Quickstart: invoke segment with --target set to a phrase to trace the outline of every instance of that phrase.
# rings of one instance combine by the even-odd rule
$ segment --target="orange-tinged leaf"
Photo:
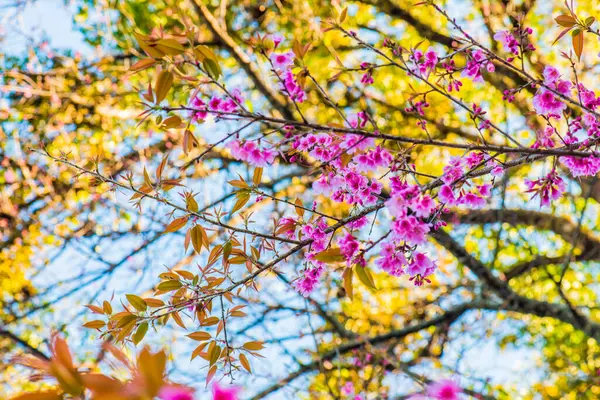
[[[206,386],[208,386],[208,385],[216,373],[217,371],[217,366],[215,365],[209,369],[206,380]]]
[[[110,353],[125,366],[129,369],[131,369],[131,365],[130,361],[126,355],[112,344],[108,342],[104,342],[102,346],[104,350],[108,351]]]
[[[295,210],[298,216],[303,217],[304,215],[305,210],[303,208],[299,208],[304,206],[303,205],[302,201],[298,198],[296,198],[294,202],[295,206],[296,204]]]
[[[204,326],[210,326],[215,325],[218,323],[220,319],[217,317],[214,316],[210,317],[201,322],[201,325]]]
[[[242,317],[247,316],[247,314],[241,311],[233,311],[229,314],[233,317]]]
[[[102,328],[106,325],[104,321],[100,320],[93,320],[83,324],[83,327],[91,329],[98,329]]]
[[[144,70],[151,67],[156,64],[156,60],[152,58],[145,58],[147,59],[142,59],[138,61],[131,66],[129,70],[131,71],[135,71],[136,72]]]
[[[199,62],[203,62],[206,58],[211,59],[215,61],[219,61],[214,53],[208,46],[204,45],[199,45],[194,48],[194,53]]]
[[[581,60],[581,56],[583,51],[584,43],[584,33],[585,32],[581,31],[580,32],[572,37],[573,47],[574,51],[578,58],[578,60]]]
[[[89,309],[93,312],[97,314],[103,314],[105,313],[103,309],[97,306],[93,305],[88,305],[84,306],[87,307]]]
[[[109,315],[112,314],[112,308],[111,304],[107,301],[104,301],[103,304],[103,309],[105,313],[105,314]]]
[[[254,170],[253,177],[253,183],[256,187],[257,186],[261,183],[262,179],[263,170],[264,169],[259,167]]]
[[[149,307],[156,308],[161,307],[165,305],[164,301],[160,300],[161,299],[148,298],[144,298],[144,300]]]
[[[232,180],[228,182],[231,185],[238,188],[244,189],[249,188],[249,185],[244,181],[240,179],[241,180]]]
[[[202,242],[203,244],[206,248],[208,250],[210,243],[210,241],[207,234],[205,229],[201,226],[200,227],[200,232],[202,236]]]
[[[228,260],[229,263],[234,264],[243,264],[246,262],[247,258],[244,256],[236,256],[229,259]]]
[[[161,127],[167,129],[182,127],[182,119],[178,116],[171,116],[162,121]]]
[[[168,159],[168,155],[165,154],[162,159],[160,164],[159,165],[156,170],[156,178],[159,182],[161,180],[162,176],[162,174],[166,165]]]
[[[195,348],[191,355],[191,360],[192,360],[201,354],[208,343],[209,342],[206,342],[199,345],[199,346]]]
[[[216,363],[219,359],[221,354],[221,348],[219,345],[215,345],[212,349],[209,355],[210,359],[209,360],[211,366]]]
[[[188,210],[195,213],[198,212],[198,204],[193,195],[189,195],[186,199],[186,206]]]
[[[115,379],[102,374],[96,373],[88,373],[81,376],[82,382],[84,386],[93,392],[100,394],[107,393],[112,393],[120,391],[124,387],[123,383]]]
[[[213,264],[217,261],[223,250],[223,246],[219,244],[212,249],[209,255],[208,260],[207,262],[209,266]]]
[[[258,341],[252,341],[245,343],[243,346],[245,349],[253,351],[257,351],[263,349],[264,347],[262,342]]]
[[[343,283],[346,294],[350,300],[353,300],[353,273],[352,269],[348,268],[344,270],[343,277]]]
[[[116,326],[118,327],[116,328],[124,328],[125,326],[135,322],[138,318],[137,316],[132,314],[128,314],[119,319],[119,320]]]
[[[339,24],[342,24],[345,20],[347,16],[347,7],[343,9],[340,15],[338,20]]]
[[[24,354],[26,355],[18,356],[13,358],[13,363],[16,364],[25,366],[32,369],[36,369],[41,371],[48,372],[50,366],[50,362],[41,359],[35,356],[28,354]]]
[[[175,322],[181,327],[185,329],[186,329],[185,325],[178,312],[175,312],[171,314],[171,315]]]
[[[191,241],[194,249],[197,253],[200,253],[202,248],[203,240],[203,236],[201,230],[202,230],[201,226],[197,225],[196,225],[191,229],[190,233],[191,237]]]
[[[170,271],[166,272],[164,272],[160,274],[159,273],[159,278],[163,279],[164,280],[174,279],[175,280],[179,280],[179,276],[175,273]]]
[[[147,36],[134,32],[134,36],[135,36],[141,49],[145,52],[151,57],[159,59],[163,57],[165,54],[154,46],[154,40]]]
[[[143,377],[145,382],[145,391],[149,396],[150,398],[154,398],[158,393],[163,384],[163,378],[167,360],[166,352],[160,351],[156,353],[152,353],[146,345],[139,353],[137,363],[137,368],[139,372]]]
[[[184,270],[174,270],[177,274],[184,278],[184,279],[191,280],[193,279],[195,275],[192,272]]]
[[[163,101],[172,86],[173,82],[173,74],[168,71],[162,71],[159,75],[156,81],[154,91],[155,89],[155,100],[156,104],[157,104]]]
[[[252,373],[250,364],[246,356],[243,353],[239,355],[239,360],[242,366],[250,373]]]
[[[555,16],[555,21],[560,25],[564,27],[571,27],[577,24],[577,20],[571,16],[567,15],[560,15],[556,17]]]
[[[63,366],[68,369],[74,369],[73,361],[70,350],[65,340],[57,335],[54,335],[52,342],[52,352],[54,356],[54,360]]]
[[[197,341],[204,341],[208,340],[212,337],[210,333],[202,331],[197,331],[199,332],[194,332],[187,335],[190,338]]]
[[[573,28],[570,27],[568,28],[566,28],[562,31],[560,33],[557,37],[553,42],[552,45],[553,45],[564,36]]]
[[[177,231],[186,225],[188,220],[188,217],[178,217],[180,218],[175,218],[167,227],[165,230],[165,233],[171,232],[175,232]]]
[[[56,390],[50,390],[46,391],[41,391],[22,394],[16,396],[11,398],[11,400],[60,400],[63,398],[60,391]]]
[[[193,146],[198,146],[199,144],[198,140],[196,138],[190,130],[185,130],[182,144],[183,150],[186,155],[195,147]]]
[[[239,191],[237,195],[236,195],[238,199],[235,204],[231,212],[231,214],[233,214],[239,210],[244,207],[245,204],[249,201],[250,197],[250,193],[248,192],[242,192],[241,194]]]

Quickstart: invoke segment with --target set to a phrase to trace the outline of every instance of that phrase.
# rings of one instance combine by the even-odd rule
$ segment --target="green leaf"
[[[156,44],[156,48],[168,55],[177,55],[183,53],[185,50],[184,46],[175,40],[173,39],[160,39]]]
[[[231,212],[231,214],[233,214],[242,208],[249,201],[250,197],[250,193],[246,191],[238,191],[236,194],[237,200]]]
[[[377,289],[374,283],[373,277],[372,276],[370,272],[367,268],[357,265],[355,267],[356,274],[362,283],[366,286],[373,289]]]
[[[315,259],[319,261],[329,263],[340,262],[345,260],[345,257],[341,254],[341,250],[338,248],[331,248],[326,250],[315,255]]]
[[[145,323],[140,324],[135,333],[133,336],[133,341],[136,346],[145,336],[148,330],[149,326],[147,322],[143,322]]]
[[[203,240],[202,229],[203,229],[200,225],[196,225],[191,229],[190,234],[191,240],[195,251],[200,254],[202,248]]]
[[[164,281],[160,283],[157,287],[158,290],[167,292],[170,291],[176,290],[182,287],[182,283],[180,281],[174,280],[167,280],[169,281]]]
[[[216,80],[220,77],[222,73],[219,65],[215,60],[206,58],[203,62],[203,65],[210,77]]]
[[[142,312],[146,311],[147,307],[147,303],[140,297],[136,295],[132,294],[126,294],[126,297],[131,305],[137,310],[141,312]]]
[[[346,294],[350,300],[353,300],[353,273],[352,269],[348,268],[344,270],[343,277],[343,286],[346,292]]]

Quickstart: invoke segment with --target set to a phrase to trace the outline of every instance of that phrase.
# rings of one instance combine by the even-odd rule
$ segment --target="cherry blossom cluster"
[[[280,127],[284,140],[265,147],[260,140],[241,139],[238,135],[226,144],[233,157],[256,167],[271,165],[279,155],[291,163],[310,161],[321,167],[312,185],[313,193],[352,207],[352,213],[357,214],[367,207],[380,206],[389,218],[389,233],[376,243],[379,254],[374,263],[381,269],[394,276],[408,275],[415,285],[423,285],[435,271],[435,263],[424,248],[428,234],[444,225],[441,216],[450,207],[476,208],[485,206],[492,193],[493,184],[505,173],[503,163],[489,151],[468,151],[464,156],[451,158],[434,185],[425,189],[409,182],[413,168],[386,146],[371,115],[363,110],[344,118],[345,127],[361,132],[344,134],[332,129],[299,129],[295,123]],[[537,132],[535,142],[529,146],[534,149],[552,149],[562,145],[585,150],[593,146],[600,137],[600,122],[590,111],[572,118],[566,117],[567,104],[564,99],[581,99],[582,105],[593,111],[600,103],[600,98],[582,84],[565,79],[555,67],[547,66],[543,72],[543,81],[528,83],[538,89],[530,102],[534,112],[549,123]],[[319,254],[335,245],[348,267],[366,265],[365,252],[376,246],[361,234],[361,228],[374,222],[365,216],[352,221],[335,232],[329,232],[330,221],[324,216],[305,220],[288,216],[279,220],[280,232],[289,239],[312,241],[304,253],[304,269],[294,286],[305,297],[315,290],[327,264],[319,259]],[[443,57],[434,48],[405,50],[390,39],[385,39],[382,48],[391,50],[391,55],[408,75],[425,82],[436,81],[429,86],[446,94],[460,91],[465,78],[477,83],[484,82],[484,74],[492,74],[496,71],[495,56],[482,47],[470,46]],[[306,93],[298,77],[307,74],[303,67],[295,73],[302,63],[293,51],[280,51],[281,39],[274,40],[276,51],[266,53],[281,94],[297,105],[306,100]],[[554,167],[549,174],[525,182],[527,192],[539,197],[542,206],[548,206],[565,192],[565,184]],[[518,27],[510,31],[500,31],[494,37],[511,55],[506,61],[510,63],[535,49],[527,40],[533,31],[526,27]],[[209,111],[236,113],[243,98],[235,89],[227,100],[213,96],[205,101],[198,97],[192,98],[193,119],[205,119]],[[600,157],[555,156],[555,160],[563,164],[575,178],[594,175],[600,171]],[[478,132],[498,130],[480,104],[467,105],[459,102],[468,112]],[[426,131],[427,92],[411,97],[404,111],[416,114],[419,126]],[[374,84],[374,71],[378,64],[362,61],[357,69],[362,85]],[[552,121],[564,119],[568,127],[567,132],[560,136]],[[522,88],[505,90],[504,99],[511,103]],[[456,62],[454,56],[461,53],[466,56],[466,61]],[[356,33],[348,32],[349,37],[359,40]],[[470,175],[478,170],[477,179]]]
[[[194,400],[194,392],[186,387],[171,385],[169,385],[162,388],[158,396],[162,400]],[[236,387],[223,387],[218,384],[214,384],[212,388],[212,400],[238,400],[238,393],[240,389]]]
[[[292,71],[292,67],[294,63],[295,56],[293,52],[289,51],[285,53],[272,53],[270,57],[271,63],[276,74],[277,74],[280,81],[280,89],[293,101],[300,104],[306,100],[306,94],[302,87],[297,82],[296,77]]]
[[[190,103],[195,110],[192,114],[192,120],[195,122],[199,122],[206,119],[209,111],[225,113],[232,113],[239,110],[239,106],[243,103],[244,99],[240,90],[237,88],[231,92],[229,97],[222,98],[217,96],[212,96],[207,105],[200,97],[196,96],[193,97]]]

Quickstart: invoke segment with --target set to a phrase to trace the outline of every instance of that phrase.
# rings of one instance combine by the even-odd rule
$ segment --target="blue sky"
[[[0,24],[5,32],[5,40],[0,44],[5,52],[14,53],[21,53],[27,44],[26,34],[36,38],[49,37],[52,47],[58,48],[68,48],[83,51],[88,50],[79,33],[75,31],[70,11],[61,0],[38,0],[34,4],[28,5],[22,10],[6,9],[0,8]],[[0,7],[15,1],[13,0],[0,0]]]

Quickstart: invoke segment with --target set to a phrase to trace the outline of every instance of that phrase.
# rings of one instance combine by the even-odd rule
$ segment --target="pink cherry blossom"
[[[540,200],[541,206],[549,206],[551,201],[559,199],[565,190],[565,185],[562,179],[557,174],[555,170],[552,170],[549,174],[542,178],[533,181],[526,179],[525,184],[527,188],[526,192],[530,193],[534,193],[534,197],[538,195],[540,196]]]
[[[517,39],[512,35],[512,33],[506,30],[503,30],[496,33],[493,38],[503,43],[504,47],[512,53],[516,55],[519,53],[519,43]]]
[[[453,380],[440,380],[442,381],[431,383],[427,388],[427,394],[433,398],[437,400],[456,400],[460,399],[460,394],[464,392],[461,387]]]
[[[560,158],[561,162],[569,169],[573,177],[588,176],[593,176],[597,174],[600,170],[600,157],[575,157],[568,156]]]
[[[213,400],[236,400],[238,399],[237,395],[239,391],[239,388],[233,387],[225,388],[227,387],[222,387],[218,384],[216,382],[213,386]]]
[[[166,385],[161,388],[158,397],[162,400],[194,400],[194,391],[191,389],[186,387],[173,385]]]
[[[553,93],[542,87],[538,92],[533,99],[533,105],[535,110],[537,114],[547,116],[551,115],[558,116],[566,109],[566,104],[561,101],[555,97]]]
[[[276,69],[280,71],[284,71],[291,67],[294,63],[295,56],[292,50],[284,53],[272,53],[270,57],[271,61]]]

